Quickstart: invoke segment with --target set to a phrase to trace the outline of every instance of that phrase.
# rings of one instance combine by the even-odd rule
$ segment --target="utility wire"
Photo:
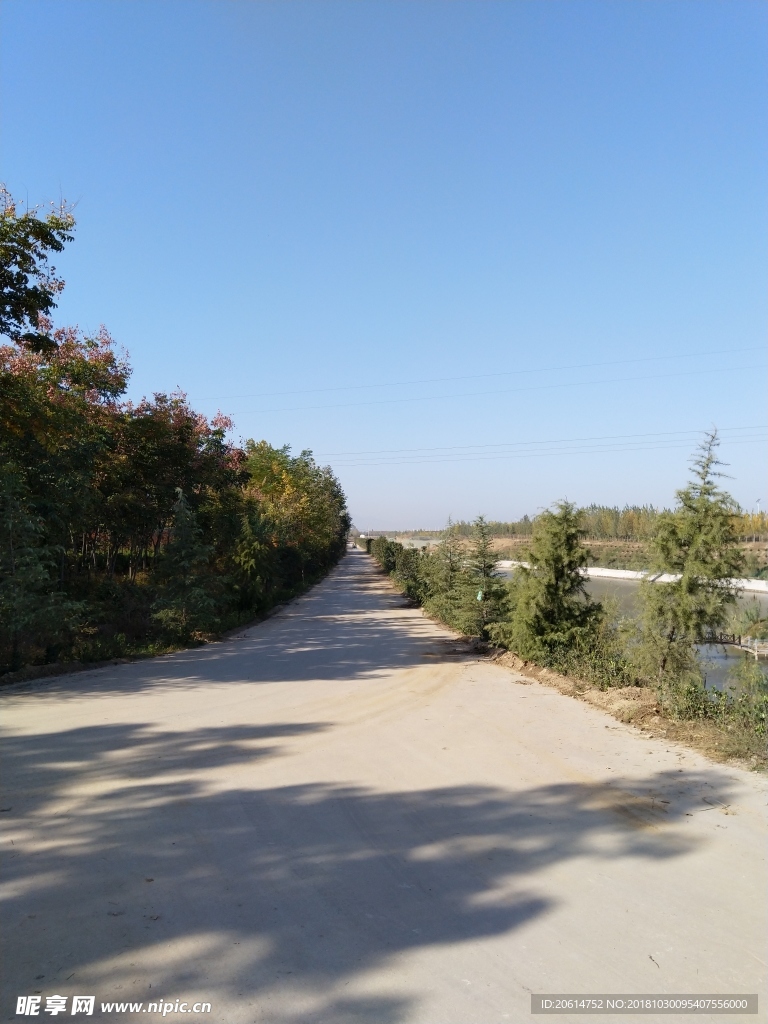
[[[623,446],[593,446],[578,448],[555,448],[517,452],[499,453],[480,455],[462,455],[431,458],[417,458],[401,460],[385,460],[346,462],[334,462],[335,469],[361,467],[412,466],[428,464],[452,464],[468,462],[499,461],[550,456],[629,453],[658,450],[686,449],[690,448],[690,442],[669,442],[649,445]],[[768,434],[759,437],[724,440],[722,445],[755,444],[768,442]]]
[[[588,386],[635,382],[697,376],[709,373],[743,372],[755,369],[765,369],[764,364],[718,367],[661,374],[654,374],[630,377],[557,383],[488,391],[457,393],[442,395],[432,395],[403,398],[380,399],[362,402],[328,404],[322,405],[244,410],[250,412],[264,414],[349,408],[371,408],[375,406],[458,399],[530,392]]]
[[[285,391],[275,391],[234,395],[202,396],[197,400],[230,400],[244,398],[273,397],[383,388],[406,386],[421,384],[472,380],[540,373],[551,373],[568,370],[632,364],[679,359],[696,359],[716,355],[732,355],[765,350],[762,345],[736,349],[732,348],[704,352],[642,357],[638,358],[574,364],[565,364],[560,366],[510,370],[483,374],[415,379],[391,382],[382,382]]]
[[[575,438],[545,439],[515,442],[505,442],[489,444],[453,445],[425,448],[364,450],[348,452],[332,452],[318,453],[318,457],[377,455],[395,455],[405,453],[414,453],[494,448],[516,447],[526,445],[546,445],[604,441],[621,441],[634,438],[652,438],[673,437],[682,439],[685,435],[701,436],[702,431],[695,429],[620,435],[595,435]],[[768,424],[718,428],[718,435],[733,431],[753,431],[768,430]]]

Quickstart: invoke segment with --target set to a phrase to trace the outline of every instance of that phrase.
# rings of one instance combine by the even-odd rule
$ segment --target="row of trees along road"
[[[95,659],[163,649],[214,634],[262,612],[323,574],[343,554],[349,523],[344,494],[331,470],[316,465],[309,451],[293,457],[288,449],[250,441],[240,448],[226,440],[232,423],[220,414],[211,421],[191,408],[183,393],[157,394],[136,404],[124,400],[131,369],[105,329],[86,337],[78,329],[54,326],[50,315],[63,285],[48,260],[73,238],[74,218],[66,209],[20,211],[3,189],[0,225],[0,331],[7,340],[0,354],[0,672],[32,663]]]
[[[768,690],[764,673],[753,659],[739,661],[733,686],[720,692],[706,687],[706,667],[698,648],[727,628],[735,613],[736,593],[732,580],[743,573],[744,555],[738,544],[738,509],[732,497],[718,485],[717,432],[710,433],[693,459],[691,481],[677,493],[676,508],[655,515],[649,539],[653,573],[668,573],[680,577],[672,583],[641,583],[641,616],[637,619],[620,616],[618,608],[592,601],[587,594],[584,569],[589,563],[584,512],[565,500],[534,519],[523,566],[507,581],[498,573],[492,547],[492,526],[482,516],[475,520],[469,540],[450,521],[436,549],[419,551],[380,536],[370,543],[370,552],[407,595],[424,606],[427,612],[463,634],[487,639],[533,662],[575,676],[601,687],[646,685],[655,687],[665,712],[676,717],[720,717],[754,733],[765,735]],[[755,616],[749,627],[755,636],[765,632],[768,623]]]

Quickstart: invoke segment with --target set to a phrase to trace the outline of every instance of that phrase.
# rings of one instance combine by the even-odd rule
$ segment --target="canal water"
[[[606,578],[590,578],[587,583],[587,590],[591,598],[604,603],[610,599],[614,600],[620,613],[629,617],[638,617],[640,612],[639,600],[640,592],[640,585],[638,581]],[[742,658],[752,656],[734,647],[706,644],[699,647],[708,686],[719,689],[729,685],[728,676]],[[761,617],[768,617],[768,595],[742,592],[737,598],[737,610],[744,610],[756,602],[761,611]],[[510,571],[503,574],[510,577]]]
[[[730,645],[717,645],[708,644],[698,646],[708,686],[718,689],[731,685],[728,678],[741,659],[753,656]],[[605,601],[610,598],[616,601],[621,613],[634,617],[639,615],[639,583],[631,580],[593,579],[589,580],[587,588],[590,595],[594,600]],[[736,610],[744,610],[756,602],[761,611],[761,617],[768,617],[768,595],[741,592],[737,598]]]

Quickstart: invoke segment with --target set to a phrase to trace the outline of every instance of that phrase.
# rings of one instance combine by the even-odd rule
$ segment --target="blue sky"
[[[768,142],[766,6],[749,0],[422,2],[260,2],[5,0],[2,6],[2,176],[15,196],[32,204],[63,197],[76,204],[77,240],[56,263],[68,282],[56,319],[91,329],[104,322],[133,361],[132,397],[181,387],[204,413],[230,412],[240,435],[312,450],[339,474],[359,528],[440,527],[448,517],[517,518],[565,496],[577,502],[669,504],[686,477],[688,456],[700,430],[721,427],[732,492],[749,509],[766,500],[765,379]]]

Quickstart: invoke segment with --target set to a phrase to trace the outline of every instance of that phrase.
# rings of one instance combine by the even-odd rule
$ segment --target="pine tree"
[[[472,541],[464,569],[466,584],[466,593],[464,606],[467,619],[474,622],[473,632],[487,638],[489,626],[501,618],[507,593],[507,589],[497,569],[498,559],[493,549],[493,540],[490,527],[484,516],[480,515],[474,520],[472,530]]]
[[[507,589],[497,569],[497,558],[494,552],[490,524],[480,515],[472,524],[471,543],[467,549],[460,532],[461,527],[449,522],[436,553],[429,556],[430,564],[428,579],[430,596],[425,606],[428,611],[465,635],[488,638],[490,625],[503,615]]]
[[[460,580],[466,556],[461,538],[456,529],[450,517],[447,524],[441,535],[440,542],[432,557],[431,583],[436,592],[447,593],[454,591]]]
[[[425,579],[427,595],[425,601],[425,607],[428,613],[452,626],[457,627],[458,609],[462,595],[462,584],[464,580],[464,566],[466,555],[462,539],[455,524],[449,519],[436,550],[425,555],[423,562],[423,575]]]
[[[589,553],[582,543],[583,532],[580,511],[569,501],[560,501],[554,512],[547,510],[535,519],[527,566],[518,570],[512,593],[513,609],[510,620],[495,627],[492,635],[524,657],[550,662],[576,645],[587,642],[603,614],[600,604],[590,601],[586,592],[584,569],[588,563]]]
[[[642,609],[642,641],[637,653],[641,664],[663,684],[665,677],[673,681],[696,668],[694,644],[708,640],[723,628],[738,593],[732,581],[743,573],[743,555],[739,548],[735,520],[740,510],[733,498],[716,484],[723,475],[716,468],[722,464],[716,455],[719,442],[717,430],[707,434],[692,461],[693,474],[687,487],[677,492],[677,508],[659,516],[652,538],[653,574],[666,573],[678,575],[678,580],[666,583],[644,581],[641,587]]]

